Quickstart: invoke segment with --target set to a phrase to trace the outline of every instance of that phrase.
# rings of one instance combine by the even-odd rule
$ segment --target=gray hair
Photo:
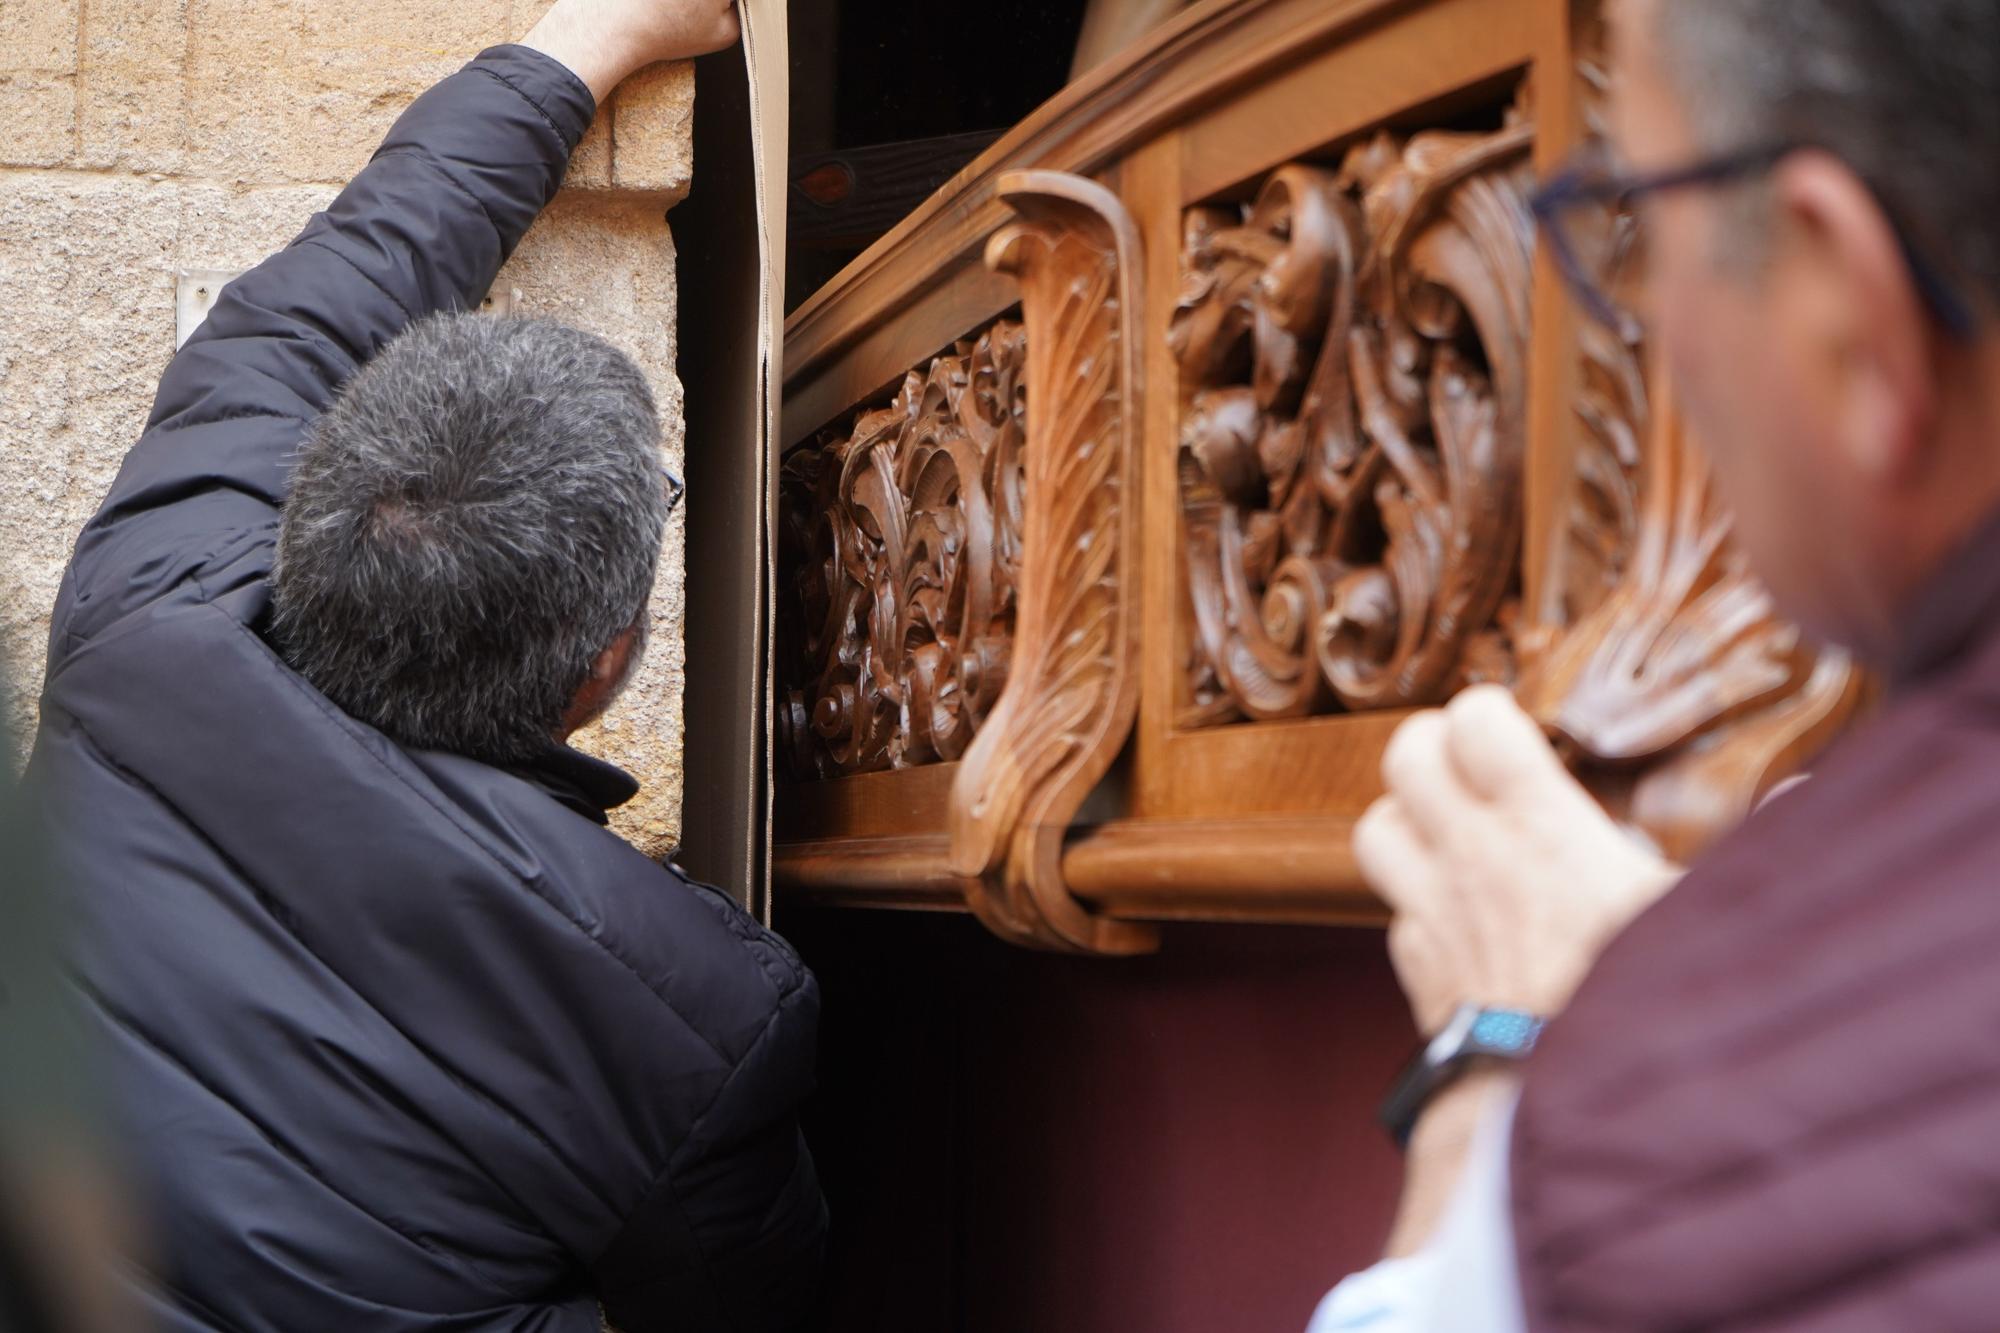
[[[1695,132],[1707,150],[1721,152],[1792,140],[1818,145],[1837,155],[1876,191],[1913,242],[1982,308],[2000,298],[2000,177],[1993,165],[2000,148],[2000,4],[1993,0],[1655,0],[1657,35]]]
[[[661,470],[658,415],[644,376],[627,356],[600,338],[548,321],[451,313],[421,321],[386,346],[349,382],[305,436],[283,513],[274,581],[273,639],[291,666],[346,712],[408,747],[446,750],[497,764],[519,763],[552,749],[565,711],[601,653],[643,618],[659,557],[668,505]]]

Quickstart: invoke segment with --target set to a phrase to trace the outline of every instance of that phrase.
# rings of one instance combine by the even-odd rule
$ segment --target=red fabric
[[[819,1093],[807,1128],[833,1213],[828,1333],[1298,1333],[1327,1287],[1379,1257],[1401,1175],[1401,1157],[1372,1121],[1381,1094],[1417,1042],[1377,931],[1175,926],[1158,956],[1127,960],[1068,958],[1005,946],[967,918],[849,911],[781,912],[780,923],[816,969],[826,996]]]

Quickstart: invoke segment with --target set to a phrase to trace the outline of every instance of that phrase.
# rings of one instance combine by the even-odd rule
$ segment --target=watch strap
[[[1393,1084],[1378,1113],[1378,1121],[1399,1146],[1405,1146],[1424,1107],[1474,1059],[1491,1058],[1520,1062],[1531,1056],[1545,1024],[1544,1020],[1525,1011],[1468,1004],[1460,1007],[1434,1037],[1427,1042]]]

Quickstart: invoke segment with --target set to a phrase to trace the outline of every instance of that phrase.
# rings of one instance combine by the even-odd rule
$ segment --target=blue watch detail
[[[1543,1025],[1542,1021],[1531,1014],[1514,1010],[1490,1009],[1479,1011],[1472,1024],[1468,1040],[1485,1049],[1485,1053],[1500,1055],[1509,1054],[1524,1056],[1532,1052]]]
[[[1451,1081],[1470,1059],[1485,1057],[1522,1061],[1533,1052],[1545,1024],[1541,1017],[1519,1010],[1463,1005],[1420,1051],[1393,1087],[1378,1113],[1378,1119],[1400,1146],[1405,1144],[1424,1106],[1437,1091]]]

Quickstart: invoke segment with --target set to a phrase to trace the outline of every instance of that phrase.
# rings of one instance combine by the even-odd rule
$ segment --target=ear
[[[1921,466],[1938,410],[1936,356],[1941,335],[1920,295],[1896,233],[1873,192],[1839,159],[1818,150],[1804,150],[1785,159],[1774,172],[1774,234],[1780,247],[1770,276],[1779,305],[1778,328],[1805,360],[1806,388],[1822,396],[1836,446],[1861,480],[1890,486],[1904,480]]]
[[[608,708],[627,679],[639,638],[639,627],[635,625],[622,632],[593,660],[589,675],[578,689],[565,710],[558,741],[566,740],[568,736],[597,718]]]

